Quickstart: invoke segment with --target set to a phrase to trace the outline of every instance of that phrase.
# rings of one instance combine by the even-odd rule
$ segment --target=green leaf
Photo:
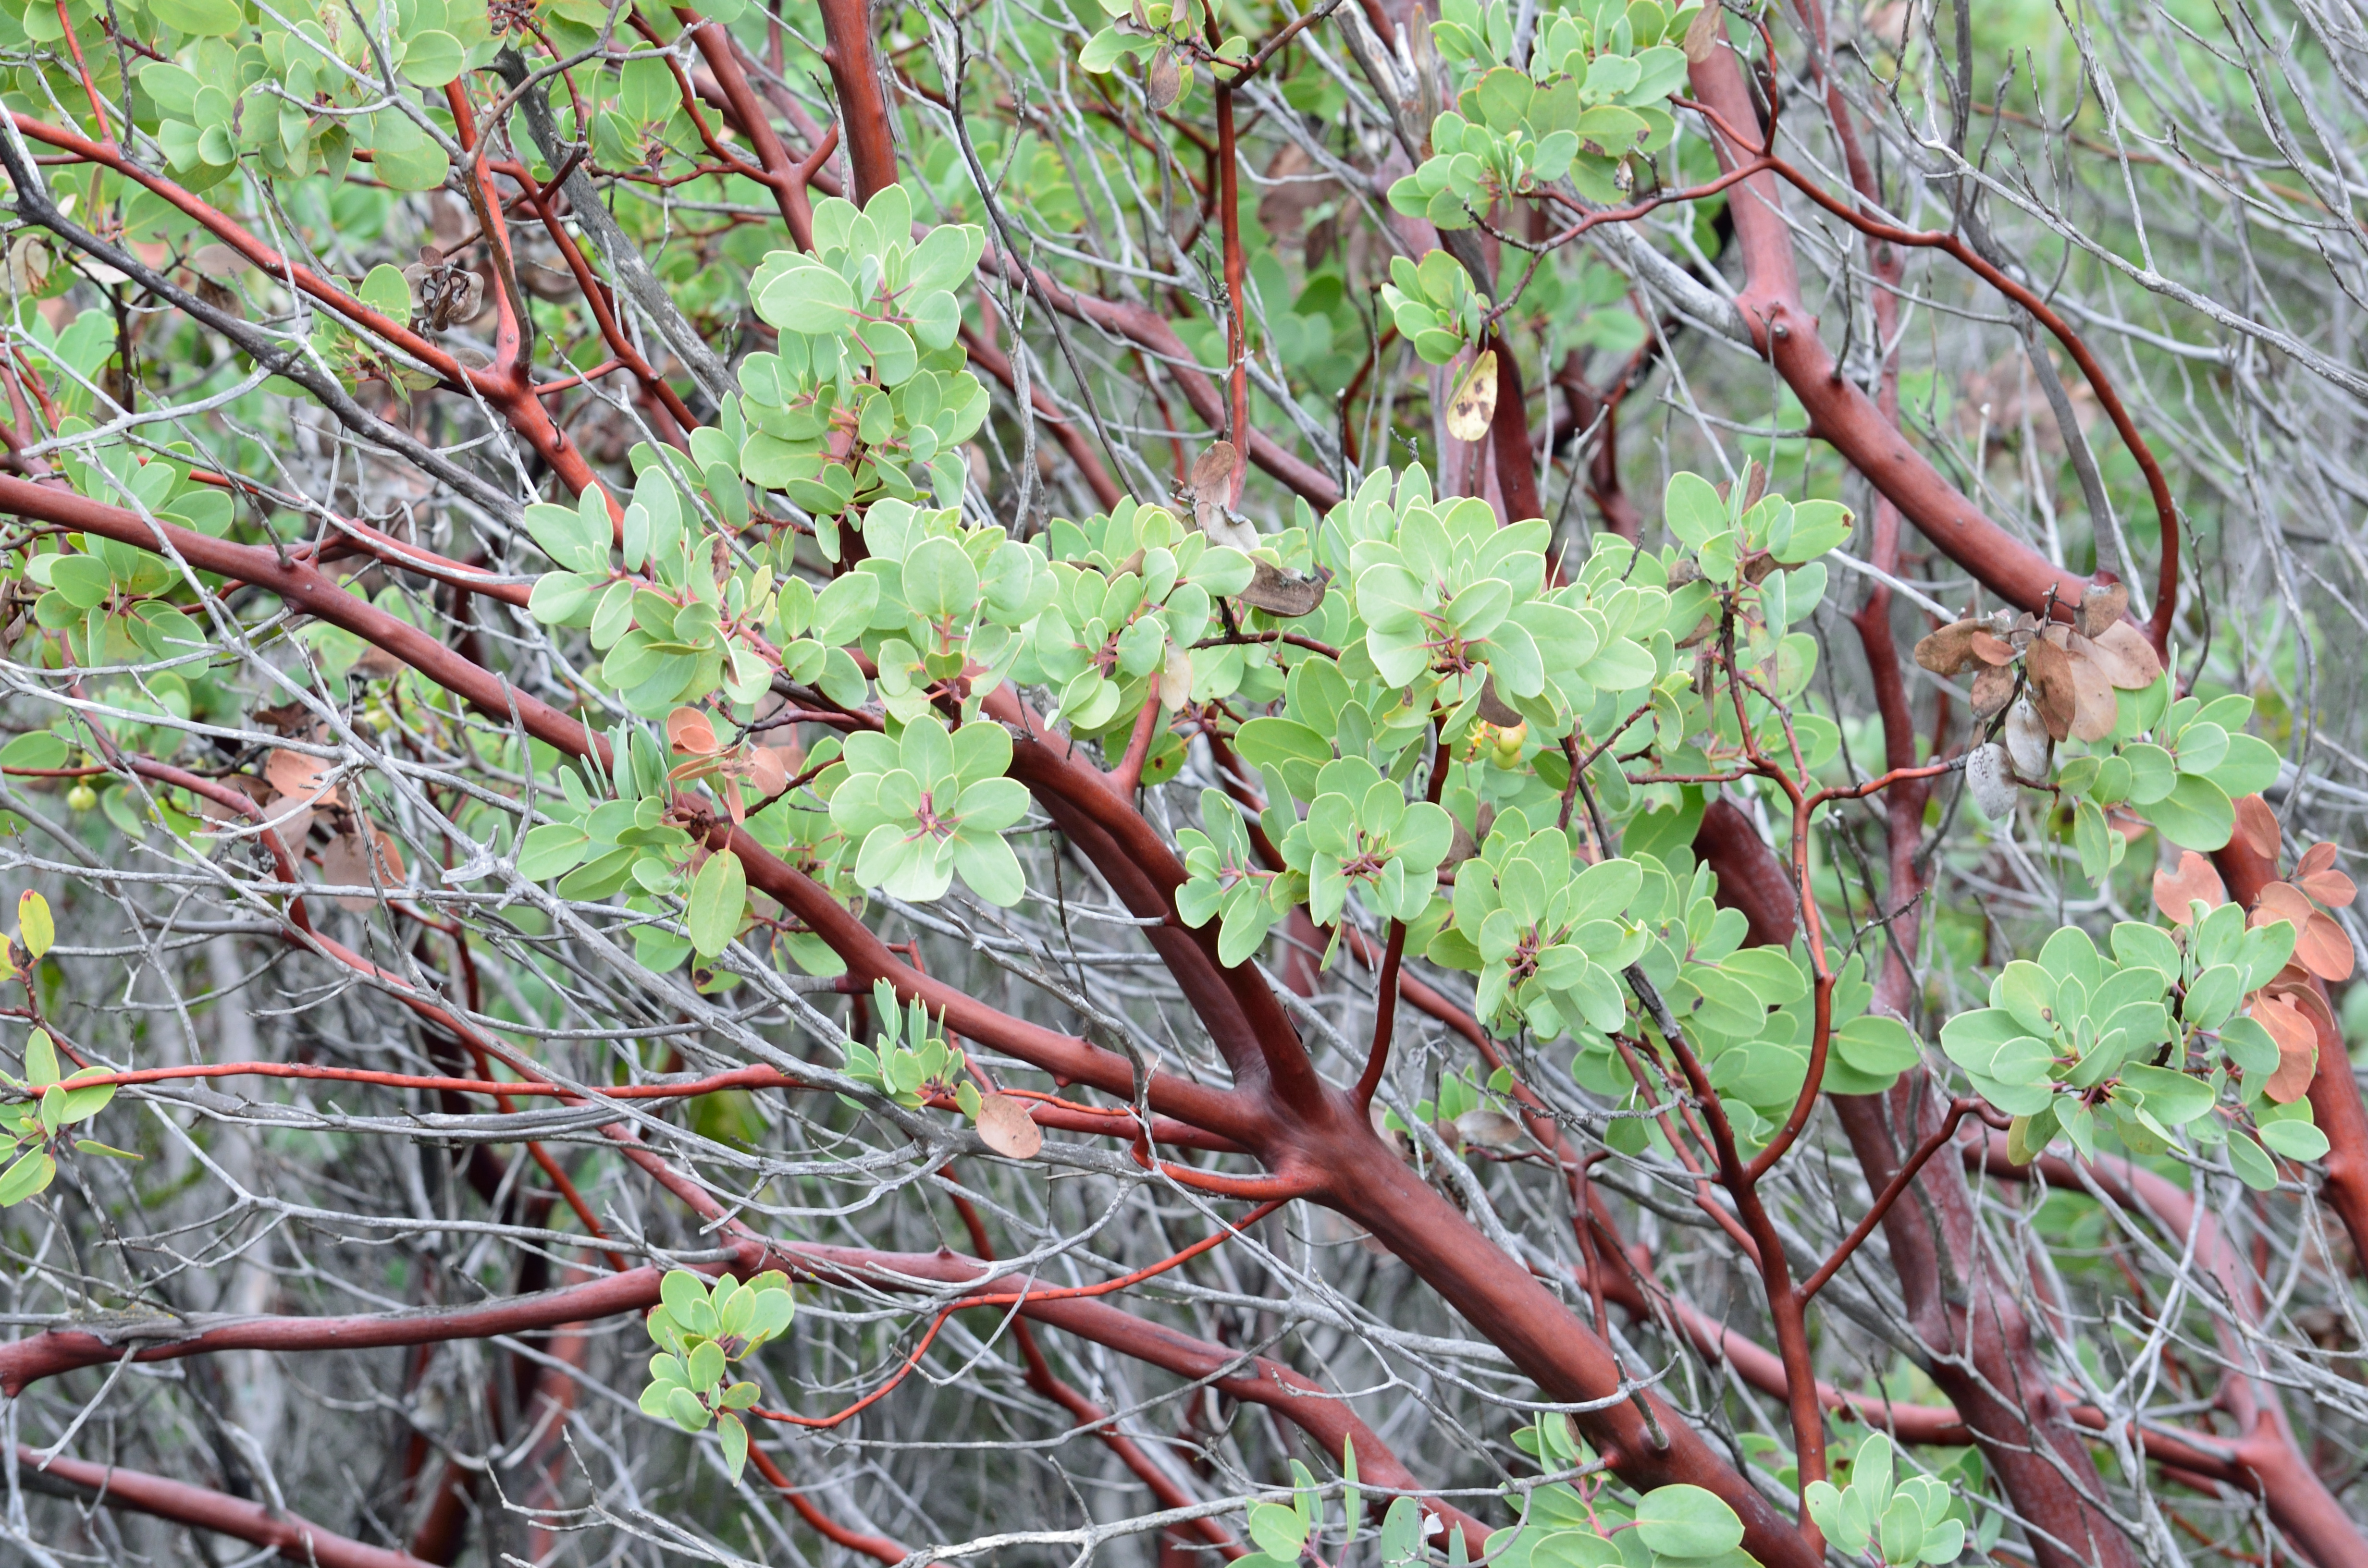
[[[564,874],[581,864],[593,841],[586,831],[573,824],[553,823],[538,826],[527,833],[516,860],[519,874],[530,881],[541,881]]]
[[[1286,1562],[1296,1560],[1304,1549],[1309,1524],[1296,1509],[1274,1503],[1261,1503],[1251,1507],[1248,1514],[1248,1529],[1254,1540],[1269,1555]]]
[[[1687,1483],[1656,1488],[1640,1499],[1634,1520],[1636,1533],[1645,1544],[1662,1556],[1684,1559],[1713,1558],[1735,1550],[1743,1540],[1744,1528],[1738,1517],[1724,1500],[1706,1489]]]
[[[245,29],[245,20],[242,7],[233,0],[149,0],[146,8],[156,18],[177,32],[196,37],[230,37]]]
[[[71,758],[71,749],[63,738],[48,730],[36,730],[16,736],[0,749],[0,767],[37,770],[61,768],[67,766]]]
[[[2261,1142],[2277,1153],[2300,1162],[2314,1162],[2324,1158],[2331,1145],[2324,1132],[2308,1120],[2297,1118],[2258,1121],[2258,1133]]]
[[[20,1157],[4,1172],[0,1172],[0,1207],[12,1206],[44,1190],[55,1176],[55,1161],[45,1152],[37,1148]]]
[[[59,1081],[60,1075],[56,1053],[51,1039],[45,1030],[36,1028],[29,1035],[25,1051],[28,1085],[40,1089]]]
[[[687,926],[695,950],[703,958],[712,959],[728,945],[738,927],[746,905],[746,872],[737,856],[728,849],[712,854],[694,879],[688,898]]]
[[[728,1472],[733,1482],[736,1483],[740,1479],[746,1461],[749,1441],[746,1427],[738,1415],[726,1413],[717,1416],[718,1432]]]
[[[813,262],[785,270],[766,286],[755,302],[760,317],[779,329],[807,335],[832,335],[845,331],[856,303],[851,291],[837,272],[821,263]]]
[[[2275,1165],[2253,1137],[2241,1131],[2231,1132],[2227,1145],[2231,1165],[2240,1179],[2249,1187],[2258,1191],[2271,1191],[2279,1185]]]
[[[2145,809],[2147,816],[2166,839],[2183,847],[2208,853],[2226,846],[2234,829],[2234,806],[2228,795],[2208,777],[2199,774],[2182,774],[2168,795]]]
[[[597,517],[587,517],[584,508],[540,503],[527,506],[522,519],[530,536],[546,555],[566,570],[605,577],[608,574],[609,545],[612,534],[604,508]]]
[[[391,265],[382,263],[372,267],[360,285],[357,296],[361,302],[400,325],[408,325],[415,305],[409,283],[402,271]]]
[[[414,35],[405,42],[401,69],[402,75],[416,85],[439,89],[460,77],[465,62],[465,51],[458,40],[443,30],[430,29]]]
[[[450,171],[450,162],[443,148],[402,112],[390,108],[369,118],[374,172],[393,188],[404,191],[425,191],[441,187]]]
[[[2209,1111],[2214,1097],[2212,1086],[2207,1083],[2180,1072],[2141,1063],[2125,1067],[2121,1075],[2123,1084],[2143,1095],[2146,1111],[2166,1126],[2176,1127]]]

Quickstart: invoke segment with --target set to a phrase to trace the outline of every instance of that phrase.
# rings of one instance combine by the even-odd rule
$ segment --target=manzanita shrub
[[[2363,1032],[2346,833],[2368,798],[2357,685],[2355,413],[2357,40],[2319,13],[2058,17],[1625,0],[665,6],[595,0],[46,0],[1,13],[0,861],[20,900],[0,980],[0,1402],[7,1551],[37,1562],[152,1561],[193,1532],[306,1562],[1238,1562],[1252,1568],[1655,1568],[2359,1562],[2368,1126],[2346,1040]]]

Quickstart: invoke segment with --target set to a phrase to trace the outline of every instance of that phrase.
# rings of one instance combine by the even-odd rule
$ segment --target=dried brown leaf
[[[2127,608],[2129,592],[2125,585],[2116,584],[2093,585],[2088,588],[2076,611],[2076,627],[2080,633],[2092,639],[2121,620]]]
[[[2016,672],[2012,668],[1986,665],[1975,676],[1971,689],[1971,701],[1975,719],[1986,721],[2003,710],[2014,697],[2017,679]]]
[[[1697,10],[1684,35],[1683,45],[1685,54],[1690,63],[1700,64],[1709,60],[1725,35],[1725,15],[1723,6],[1705,4]]]
[[[2163,672],[2161,664],[2152,645],[2137,627],[2125,621],[2117,621],[2089,638],[2098,652],[2097,655],[2116,689],[2139,690],[2152,686]]]
[[[1463,1144],[1508,1149],[1520,1143],[1525,1134],[1519,1121],[1498,1111],[1484,1107],[1467,1110],[1455,1119],[1454,1130]]]
[[[1973,656],[1973,638],[1982,631],[1982,622],[1965,619],[1926,634],[1916,645],[1913,655],[1919,666],[1934,674],[1945,676],[1958,674]]]
[[[1253,581],[1236,596],[1244,602],[1279,617],[1292,618],[1308,615],[1321,603],[1326,586],[1324,579],[1287,574],[1266,561],[1253,559]]]
[[[264,778],[279,794],[307,805],[316,802],[336,804],[337,792],[324,782],[334,767],[332,761],[285,749],[275,749],[266,766]]]
[[[2028,684],[2043,721],[2053,738],[2060,742],[2069,736],[2079,704],[2078,692],[2067,653],[2048,638],[2033,638],[2026,653]]]
[[[2010,665],[2019,656],[2014,647],[2004,640],[1985,630],[1975,630],[1970,640],[1970,647],[1973,653],[1985,664],[1995,666]]]
[[[1147,106],[1155,112],[1164,111],[1177,101],[1181,90],[1181,70],[1171,45],[1162,44],[1156,52],[1145,74],[1144,88]]]
[[[1492,673],[1485,682],[1478,702],[1478,714],[1488,722],[1502,728],[1526,723],[1524,716],[1505,703],[1496,688]]]
[[[2118,706],[2114,694],[2115,689],[2104,668],[2076,647],[2066,655],[2075,694],[2076,707],[2070,728],[2073,737],[2088,743],[2100,740],[2112,733],[2118,721]],[[2085,644],[2085,640],[2075,639],[2076,642]]]
[[[994,1152],[1016,1159],[1030,1159],[1040,1152],[1043,1142],[1042,1131],[1030,1115],[1023,1101],[1000,1092],[983,1096],[974,1122],[983,1142]]]

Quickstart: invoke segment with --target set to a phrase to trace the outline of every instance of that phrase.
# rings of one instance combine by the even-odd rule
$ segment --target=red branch
[[[44,1481],[59,1484],[57,1489],[277,1551],[283,1560],[323,1568],[429,1568],[420,1559],[401,1551],[368,1545],[331,1532],[302,1518],[193,1484],[147,1473],[61,1456],[49,1460],[44,1470],[39,1452],[20,1442],[16,1453],[27,1486],[45,1491]]]

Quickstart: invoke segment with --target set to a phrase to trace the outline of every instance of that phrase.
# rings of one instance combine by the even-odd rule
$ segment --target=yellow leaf
[[[53,945],[55,933],[53,918],[45,899],[37,892],[28,890],[21,894],[19,902],[19,938],[30,958],[39,961]]]
[[[1457,440],[1478,441],[1487,434],[1495,412],[1497,390],[1497,361],[1494,349],[1482,351],[1452,394],[1446,415],[1447,432]]]

